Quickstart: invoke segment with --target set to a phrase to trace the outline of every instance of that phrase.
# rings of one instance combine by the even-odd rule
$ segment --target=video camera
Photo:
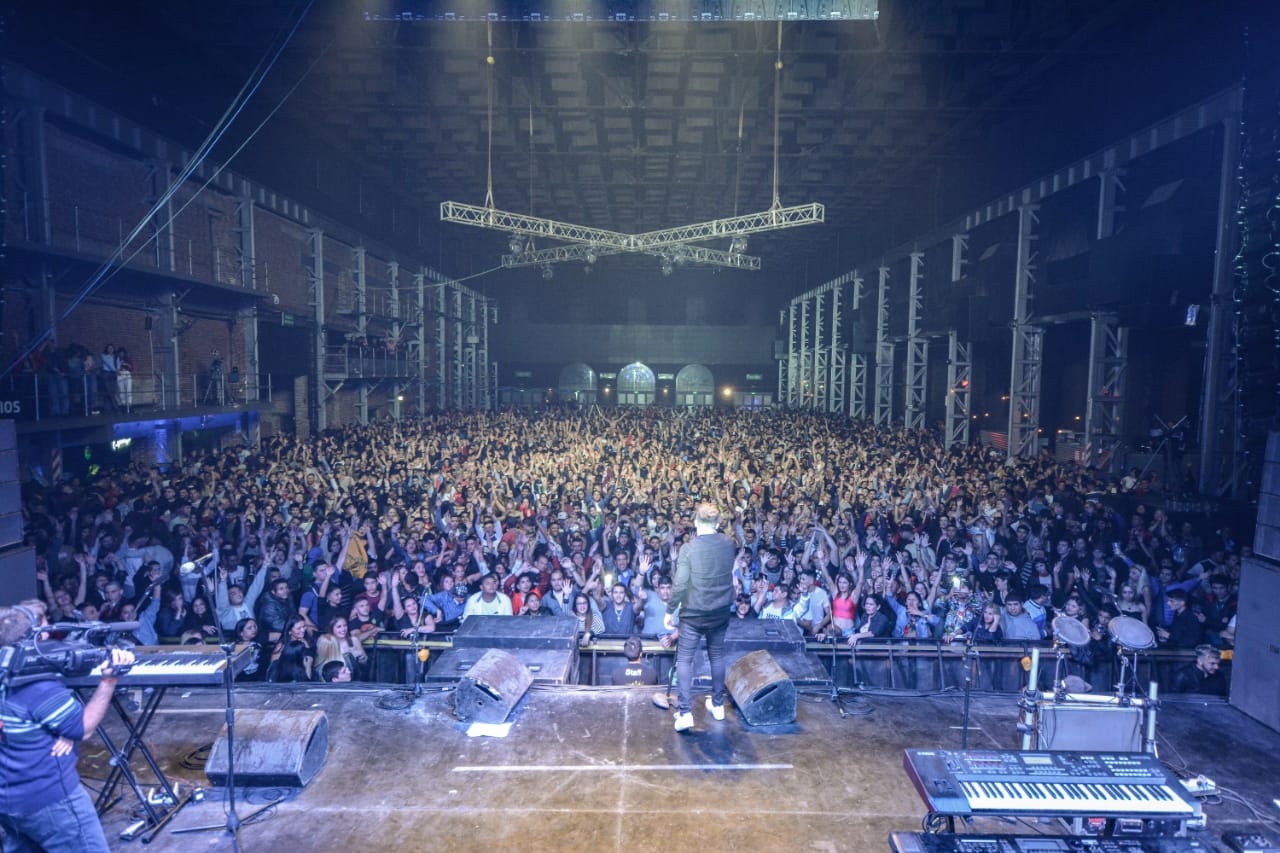
[[[119,636],[140,627],[139,622],[83,622],[79,623],[58,623],[40,627],[18,642],[0,649],[0,686],[14,687],[57,676],[74,677],[87,675],[111,659],[112,648],[128,648],[134,645]],[[114,670],[117,675],[124,675],[128,668],[122,667]],[[62,639],[52,639],[50,635],[58,635]]]

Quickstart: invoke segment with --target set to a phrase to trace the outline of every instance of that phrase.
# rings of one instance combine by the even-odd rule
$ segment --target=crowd
[[[1195,668],[1179,675],[1186,689],[1223,690],[1215,651],[1233,642],[1240,559],[1249,550],[1223,525],[1204,530],[1147,505],[1126,480],[1103,480],[1087,469],[1048,457],[1014,461],[979,445],[946,449],[929,432],[880,429],[862,421],[799,413],[621,409],[447,414],[331,431],[307,442],[276,435],[255,446],[192,454],[166,470],[140,462],[81,481],[23,487],[28,538],[38,551],[38,576],[51,621],[87,619],[139,621],[138,642],[201,642],[224,634],[261,651],[241,677],[279,681],[377,679],[369,647],[380,636],[410,637],[450,630],[473,614],[577,616],[584,645],[601,635],[642,635],[671,646],[677,634],[662,626],[676,555],[692,535],[695,502],[715,502],[735,543],[736,617],[793,619],[809,637],[856,644],[870,638],[908,637],[944,642],[1034,642],[1063,631],[1058,616],[1080,621],[1089,639],[1072,647],[1073,659],[1115,655],[1110,623],[1121,615],[1147,628],[1160,648],[1201,649]]]
[[[130,411],[134,404],[133,362],[126,349],[109,343],[96,355],[83,344],[72,342],[60,347],[50,338],[23,360],[20,366],[22,374],[37,376],[42,386],[41,394],[45,414],[52,417],[76,414],[98,414],[104,409],[111,412]]]

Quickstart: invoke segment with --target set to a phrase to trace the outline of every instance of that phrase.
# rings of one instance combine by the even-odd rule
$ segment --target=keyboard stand
[[[164,685],[147,689],[148,695],[136,719],[131,716],[121,697],[128,687],[118,687],[112,696],[110,704],[128,734],[120,747],[102,724],[97,727],[97,733],[108,750],[111,769],[95,801],[95,809],[99,815],[106,813],[120,798],[112,798],[122,779],[128,784],[145,813],[148,828],[154,828],[166,821],[185,801],[180,804],[173,789],[144,740],[145,733],[152,720],[167,689]],[[140,754],[155,777],[164,795],[166,805],[160,808],[150,802],[130,764],[135,753]]]

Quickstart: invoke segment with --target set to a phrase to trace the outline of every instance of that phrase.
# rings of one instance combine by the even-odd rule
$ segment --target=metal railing
[[[72,376],[13,374],[0,381],[0,415],[22,421],[39,421],[107,415],[116,418],[137,413],[156,414],[192,408],[232,409],[252,403],[273,403],[274,382],[272,374],[237,374],[233,372],[219,376],[203,373],[183,374],[176,382],[163,374],[132,374],[126,378],[103,374]]]
[[[346,344],[325,347],[324,368],[326,376],[339,376],[345,378],[415,378],[418,367],[416,358],[410,358],[409,354],[401,350],[391,350],[384,346],[367,346]]]

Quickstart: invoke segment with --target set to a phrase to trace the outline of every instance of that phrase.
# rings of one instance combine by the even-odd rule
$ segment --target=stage
[[[242,849],[254,851],[310,850],[605,851],[882,851],[889,831],[919,830],[925,808],[901,766],[904,747],[961,747],[962,697],[957,693],[928,696],[845,694],[845,718],[823,691],[801,692],[795,725],[749,729],[730,704],[725,722],[714,722],[696,698],[694,732],[675,733],[671,714],[655,708],[647,688],[533,687],[515,708],[507,737],[471,737],[452,715],[449,690],[431,690],[405,708],[386,710],[405,694],[367,688],[328,688],[246,687],[236,691],[239,708],[325,711],[330,729],[327,764],[305,790],[241,789],[236,808],[242,817],[276,794],[287,799],[242,829]],[[1203,774],[1278,820],[1276,770],[1280,736],[1219,700],[1173,698],[1161,705],[1157,736],[1162,760],[1184,775]],[[224,719],[221,690],[171,690],[146,738],[169,778],[207,785],[198,748],[210,745]],[[188,806],[148,846],[155,851],[227,850],[231,845],[224,834],[172,835],[171,828],[224,822],[224,789],[207,787],[204,802]],[[1014,748],[1018,743],[1015,696],[974,695],[968,747]],[[1227,850],[1218,840],[1223,832],[1262,827],[1244,805],[1226,799],[1203,807],[1209,827],[1195,836],[1211,850]],[[136,803],[128,790],[103,821],[113,850],[142,849],[141,842],[118,839]],[[1058,833],[1058,825],[1033,821],[1016,824],[985,818],[964,829],[982,833]],[[90,784],[107,775],[106,754],[96,737],[82,749],[81,772]],[[109,714],[110,731],[121,728]]]

